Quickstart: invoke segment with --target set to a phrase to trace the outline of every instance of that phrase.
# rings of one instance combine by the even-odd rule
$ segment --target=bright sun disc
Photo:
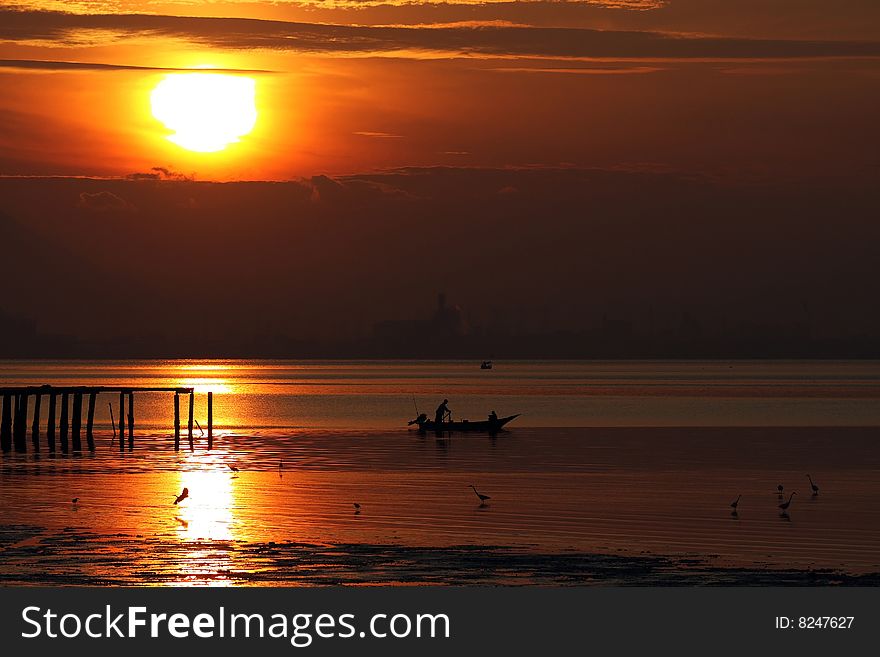
[[[151,92],[151,108],[153,116],[174,132],[166,138],[187,150],[199,152],[216,152],[237,141],[252,130],[257,118],[255,102],[255,83],[252,78],[214,73],[168,74]]]

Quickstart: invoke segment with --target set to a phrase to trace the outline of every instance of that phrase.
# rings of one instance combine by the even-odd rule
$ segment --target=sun
[[[256,123],[257,115],[255,100],[255,81],[248,77],[215,73],[183,73],[166,75],[151,92],[151,109],[153,116],[173,132],[167,139],[187,150],[205,153],[221,151],[230,144],[238,142],[239,138],[250,133]]]

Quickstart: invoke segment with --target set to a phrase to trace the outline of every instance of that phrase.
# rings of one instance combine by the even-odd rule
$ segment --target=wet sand
[[[139,438],[134,453],[119,454],[103,436],[95,455],[7,454],[0,461],[0,583],[33,585],[136,584],[214,585],[433,584],[673,585],[704,584],[879,584],[880,580],[880,456],[876,447],[878,430],[870,428],[515,428],[496,437],[459,435],[442,439],[406,431],[322,432],[219,436],[215,450],[173,453],[167,437]],[[787,516],[780,516],[776,485],[797,493]],[[184,485],[190,489],[190,498],[177,507],[171,503]],[[807,471],[821,488],[819,496],[810,495]],[[741,493],[738,515],[732,516],[729,503]],[[492,498],[483,506],[468,485]]]

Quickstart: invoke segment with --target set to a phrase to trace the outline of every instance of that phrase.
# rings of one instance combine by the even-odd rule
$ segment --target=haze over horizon
[[[376,2],[16,2],[0,7],[0,270],[7,284],[0,302],[0,355],[216,355],[474,355],[490,349],[509,356],[880,356],[878,197],[880,5],[872,2],[662,0],[607,2]],[[253,81],[253,98],[232,95],[221,85],[205,110],[167,116],[155,108],[154,89],[167,77],[205,70]],[[462,319],[444,338],[430,328],[440,291]],[[253,102],[253,126],[239,116],[215,117],[234,106],[248,112]]]

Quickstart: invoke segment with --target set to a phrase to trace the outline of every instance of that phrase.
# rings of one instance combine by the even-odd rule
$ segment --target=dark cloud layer
[[[217,48],[244,49],[271,49],[311,53],[366,54],[410,51],[443,53],[450,55],[631,58],[770,58],[880,56],[880,42],[749,39],[682,36],[640,31],[606,31],[572,28],[510,26],[378,27],[301,23],[234,18],[205,18],[130,14],[126,15],[83,15],[54,12],[11,11],[0,11],[0,38],[15,41],[73,42],[89,31],[105,31],[110,35],[131,35],[180,38]]]
[[[106,191],[93,192],[95,193],[84,192],[80,193],[77,205],[78,208],[99,212],[126,212],[135,209],[130,203],[112,192]]]
[[[438,290],[464,309],[469,325],[502,332],[584,330],[617,319],[640,331],[677,330],[685,317],[704,339],[746,340],[750,336],[773,335],[783,343],[803,334],[807,320],[815,339],[846,339],[857,334],[880,338],[880,318],[875,301],[880,292],[875,263],[880,259],[880,187],[863,180],[829,178],[770,183],[738,183],[668,172],[571,169],[479,169],[435,167],[335,178],[321,176],[299,181],[219,183],[169,180],[0,178],[0,238],[12,246],[0,263],[0,275],[21,281],[6,291],[4,311],[36,322],[41,330],[83,337],[112,336],[131,349],[153,334],[164,336],[175,348],[220,354],[264,353],[268,334],[301,340],[368,335],[377,321],[431,316]],[[81,203],[83,197],[111,208],[99,213]]]
[[[203,72],[205,69],[140,66],[134,65],[48,60],[0,59],[0,69],[4,68],[30,70],[61,71],[80,70],[107,71],[120,70],[185,72],[190,71]],[[264,73],[269,71],[249,69],[219,69],[213,68],[210,72],[227,73]]]

